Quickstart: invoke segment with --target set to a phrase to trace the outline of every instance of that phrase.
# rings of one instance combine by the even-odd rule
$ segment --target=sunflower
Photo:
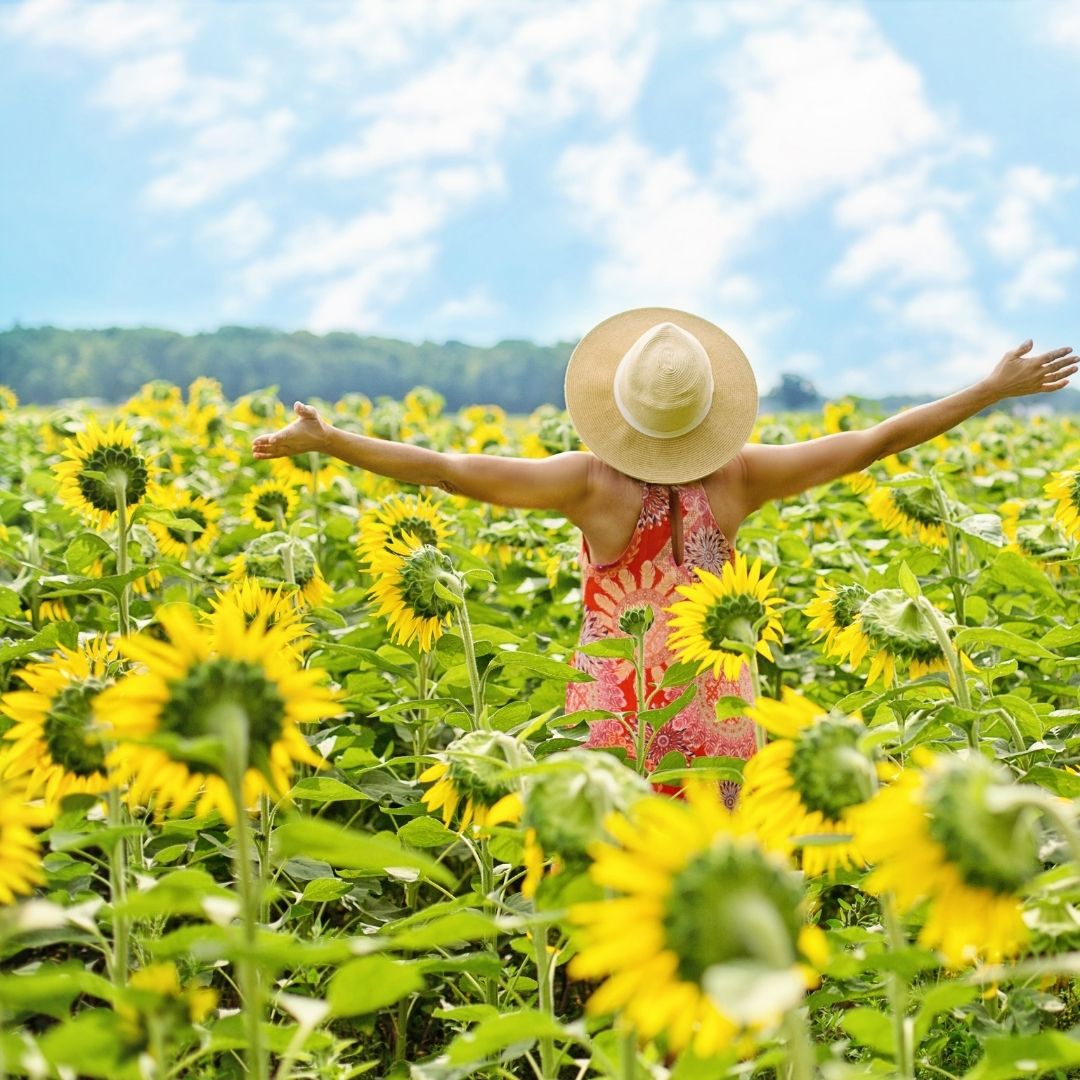
[[[160,1032],[161,1027],[186,1027],[191,1024],[201,1024],[217,1005],[218,993],[211,988],[194,985],[182,988],[177,970],[172,962],[164,962],[145,966],[132,973],[125,990],[125,998],[115,1003],[125,1041],[132,1047],[138,1047],[151,1054],[156,1050],[150,1029],[156,1024]]]
[[[217,593],[209,602],[215,615],[225,606],[234,606],[242,613],[247,626],[257,622],[268,629],[272,627],[279,629],[288,640],[290,653],[298,662],[311,643],[311,629],[304,619],[302,613],[292,601],[289,594],[280,586],[272,590],[265,587],[253,578],[244,577],[225,590]]]
[[[823,648],[826,654],[844,657],[849,653],[838,640],[856,619],[862,602],[869,594],[866,589],[856,583],[832,585],[819,576],[816,583],[814,599],[805,606],[804,612],[811,617],[808,627],[820,638],[825,637]]]
[[[190,530],[166,525],[151,519],[148,524],[162,554],[181,561],[187,557],[189,541],[193,551],[206,552],[211,549],[218,534],[216,523],[221,514],[220,508],[205,498],[186,489],[175,486],[164,487],[155,485],[150,494],[150,501],[156,506],[169,511],[177,518],[191,520],[198,527]]]
[[[617,841],[592,844],[591,881],[620,895],[569,907],[569,920],[580,928],[579,950],[569,963],[568,975],[583,979],[608,978],[587,1001],[586,1012],[600,1015],[620,1009],[643,1039],[664,1034],[671,1052],[689,1046],[702,1058],[719,1053],[749,1032],[772,1026],[819,981],[815,969],[799,960],[799,952],[820,962],[824,937],[818,928],[805,925],[802,914],[803,895],[798,879],[776,855],[765,852],[749,834],[740,815],[728,812],[711,785],[689,781],[686,802],[650,796],[636,802],[628,815],[611,814],[607,828]],[[726,972],[754,969],[773,991],[752,1001],[724,991]]]
[[[449,557],[431,545],[423,544],[412,533],[405,533],[401,541],[393,541],[388,548],[372,556],[369,567],[374,580],[370,593],[377,603],[376,614],[387,619],[393,642],[403,646],[417,641],[422,652],[428,652],[450,623],[456,604],[435,592],[435,582],[453,575],[453,565]]]
[[[858,667],[867,654],[872,654],[866,685],[871,686],[881,677],[886,688],[895,685],[898,669],[906,666],[909,679],[914,680],[935,671],[948,671],[948,663],[929,619],[917,601],[898,589],[883,589],[868,595],[861,603],[857,614],[849,626],[838,634],[834,646],[833,654],[848,658],[853,667]],[[949,626],[952,622],[946,613],[939,612],[939,618]],[[964,653],[960,658],[966,668],[971,669],[971,662]]]
[[[734,641],[753,646],[766,659],[773,660],[769,643],[781,641],[781,622],[774,609],[783,602],[770,587],[776,567],[762,577],[760,558],[750,565],[740,552],[732,562],[726,562],[719,577],[701,568],[694,568],[700,582],[692,585],[679,585],[676,590],[686,598],[665,609],[672,614],[667,645],[683,661],[699,661],[699,673],[711,667],[715,677],[722,673],[731,681],[738,681],[745,658],[743,653],[725,648],[725,642]]]
[[[874,761],[858,747],[865,729],[859,717],[850,718],[828,712],[785,686],[782,701],[760,699],[748,709],[748,715],[775,737],[752,757],[745,766],[739,808],[766,848],[787,853],[803,839],[813,837],[819,842],[802,844],[802,868],[809,877],[866,864],[853,842],[846,812],[868,799],[877,788]]]
[[[6,414],[15,410],[18,404],[18,398],[16,394],[10,387],[0,384],[0,420],[6,419]]]
[[[279,458],[271,461],[271,470],[274,477],[283,483],[294,487],[309,489],[316,492],[322,491],[331,484],[337,477],[346,475],[345,471],[336,461],[323,459],[324,463],[316,470],[310,469],[310,456],[305,454],[292,458]]]
[[[298,496],[294,484],[277,478],[272,478],[252,486],[243,497],[241,506],[243,515],[260,533],[280,529],[295,513],[298,503]]]
[[[232,564],[229,575],[233,581],[238,582],[249,576],[265,587],[289,589],[289,577],[286,567],[287,556],[292,559],[292,578],[297,590],[298,603],[314,608],[323,606],[333,594],[325,579],[311,548],[306,542],[282,532],[274,531],[255,538]]]
[[[459,805],[465,801],[458,829],[464,833],[472,824],[481,829],[509,821],[520,821],[523,806],[519,780],[511,771],[532,762],[532,754],[505,732],[473,731],[464,734],[448,745],[444,753],[447,760],[437,762],[420,774],[419,781],[433,785],[423,794],[422,801],[432,814],[441,810],[444,823],[449,826]]]
[[[393,543],[402,539],[407,532],[420,542],[437,548],[443,546],[449,537],[450,529],[445,518],[430,501],[421,496],[407,495],[393,495],[384,499],[364,516],[361,522],[357,553],[362,562],[370,563],[373,558],[388,549]]]
[[[334,694],[322,684],[320,671],[300,668],[290,657],[288,633],[281,627],[266,628],[261,619],[248,626],[239,608],[224,604],[204,627],[199,625],[188,606],[167,606],[157,612],[166,640],[143,634],[119,642],[120,651],[143,666],[94,698],[94,712],[119,744],[108,759],[117,780],[130,783],[129,799],[134,802],[153,801],[158,812],[179,812],[195,801],[198,816],[217,808],[230,823],[236,811],[220,763],[220,745],[226,736],[221,713],[229,709],[242,711],[247,723],[248,766],[243,779],[243,801],[250,808],[263,793],[280,799],[286,794],[295,761],[320,767],[324,762],[310,750],[297,725],[339,715]]]
[[[34,886],[44,884],[44,876],[41,869],[40,843],[33,830],[48,825],[50,815],[48,811],[29,803],[24,781],[25,777],[4,775],[4,770],[0,767],[0,905],[12,904],[19,895],[30,895]]]
[[[826,402],[823,408],[823,414],[824,426],[826,433],[837,433],[851,430],[853,426],[851,419],[855,412],[855,403],[850,397],[834,402]]]
[[[63,452],[65,460],[54,467],[59,480],[59,497],[62,503],[77,511],[100,530],[104,530],[112,521],[116,513],[118,492],[122,492],[127,507],[133,507],[142,500],[152,479],[152,467],[148,458],[137,448],[133,431],[119,422],[114,422],[104,429],[91,417],[85,428],[68,441]]]
[[[883,486],[875,489],[867,501],[867,507],[871,514],[884,528],[897,530],[902,536],[910,538],[917,537],[920,542],[930,547],[941,548],[946,546],[948,542],[945,526],[932,489],[928,488],[891,487]],[[900,478],[909,477],[916,474],[902,474]]]
[[[1072,470],[1054,473],[1043,489],[1046,496],[1057,501],[1052,518],[1059,524],[1070,539],[1080,540],[1080,471]]]
[[[1047,573],[1054,577],[1060,577],[1063,562],[1069,555],[1068,549],[1053,525],[1043,520],[1024,519],[1023,514],[1028,505],[1024,500],[1010,499],[1000,504],[998,510],[1002,523],[1002,529],[1009,542],[1006,549],[1033,560]]]
[[[893,894],[900,912],[907,912],[924,900],[930,901],[927,916],[919,934],[919,943],[941,951],[950,967],[960,967],[982,957],[994,964],[1021,951],[1029,935],[1022,917],[1021,893],[1041,868],[1038,837],[1027,810],[997,796],[1014,786],[1007,770],[976,752],[935,755],[920,746],[910,754],[917,767],[906,767],[892,784],[880,790],[869,802],[850,811],[857,847],[875,867],[864,884],[868,892]]]
[[[0,700],[0,713],[16,722],[2,735],[9,745],[3,760],[5,771],[25,774],[28,797],[42,796],[49,806],[71,793],[101,794],[110,788],[100,726],[93,714],[93,700],[110,684],[119,656],[105,635],[88,640],[76,650],[62,646],[46,661],[32,663],[15,673],[29,689],[8,692]]]

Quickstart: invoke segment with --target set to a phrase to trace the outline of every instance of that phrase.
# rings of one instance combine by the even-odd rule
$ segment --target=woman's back
[[[645,697],[650,698],[674,658],[666,645],[670,619],[665,609],[683,598],[676,587],[697,582],[696,567],[720,575],[725,563],[734,559],[734,550],[717,521],[701,482],[685,485],[637,484],[640,499],[637,524],[624,551],[610,563],[594,562],[588,540],[583,536],[581,554],[583,607],[582,643],[624,635],[618,624],[625,611],[647,604],[653,611],[653,622],[645,637]],[[677,751],[687,759],[703,755],[748,758],[756,751],[752,722],[740,716],[717,722],[714,707],[720,696],[735,695],[752,701],[754,688],[746,666],[737,683],[708,673],[698,676],[696,698],[653,738],[646,762],[653,769],[667,752]],[[623,746],[632,756],[634,715],[638,707],[634,666],[619,658],[601,658],[575,653],[574,665],[594,676],[595,682],[569,684],[566,701],[567,711],[600,709],[616,713],[630,713],[629,722],[615,719],[592,721],[587,745],[597,748]],[[661,689],[647,704],[651,709],[675,700],[682,688]],[[725,797],[733,802],[738,787],[725,785]]]

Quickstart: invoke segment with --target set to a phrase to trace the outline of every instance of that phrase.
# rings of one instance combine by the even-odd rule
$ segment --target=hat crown
[[[712,367],[705,347],[692,333],[671,322],[661,322],[647,329],[624,354],[615,371],[613,385],[615,402],[624,419],[638,432],[654,438],[671,439],[688,433],[700,425],[711,408],[714,388]]]

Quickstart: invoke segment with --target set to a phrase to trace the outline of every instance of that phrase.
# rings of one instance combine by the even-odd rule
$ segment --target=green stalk
[[[540,1011],[555,1021],[551,957],[548,951],[548,925],[546,921],[533,928],[531,935],[534,946]],[[554,1039],[549,1033],[540,1037],[541,1070],[544,1080],[554,1080],[557,1074]]]
[[[129,966],[129,942],[130,924],[128,915],[119,911],[126,901],[127,855],[126,844],[123,837],[116,837],[109,851],[110,898],[113,910],[113,951],[111,959],[111,977],[114,986],[119,990],[126,986]],[[114,827],[124,824],[125,818],[119,790],[115,786],[109,789],[108,801],[109,824]]]
[[[291,537],[282,545],[282,554],[283,568],[286,580],[291,585],[296,585],[293,553],[291,542]],[[275,512],[279,530],[287,534],[283,508],[275,505]]]
[[[754,701],[756,702],[761,692],[759,667],[756,650],[750,653],[748,662],[750,667],[753,689]],[[763,749],[767,741],[766,731],[760,723],[754,722],[755,745],[757,750]]]
[[[414,757],[418,760],[414,761],[414,780],[418,781],[420,773],[427,767],[421,760],[426,753],[427,743],[427,731],[428,725],[425,711],[421,709],[416,712],[416,728],[413,740]],[[428,689],[428,675],[429,653],[420,652],[417,662],[417,698],[421,701],[426,700]]]
[[[645,776],[646,766],[645,725],[641,718],[645,703],[645,647],[644,634],[636,635],[635,660],[636,692],[637,709],[635,739],[636,746],[635,761],[635,767],[639,774]]]
[[[914,1080],[913,1049],[911,1042],[911,1030],[906,1017],[909,985],[906,977],[899,971],[892,971],[888,975],[890,1008],[893,1018],[897,1073],[898,1080]],[[881,898],[883,921],[890,950],[896,952],[906,947],[907,941],[895,910],[894,900],[891,893],[885,893]]]
[[[959,655],[953,644],[936,608],[924,595],[919,595],[917,601],[930,623],[949,668],[951,685],[957,704],[968,710],[972,710],[972,703]]]
[[[316,562],[320,570],[324,572],[323,561],[323,541],[321,527],[321,513],[318,480],[320,454],[316,451],[309,451],[308,456],[308,462],[312,477],[313,506],[315,531],[315,552]]]
[[[481,889],[483,896],[483,909],[485,914],[494,914],[495,907],[490,897],[494,890],[494,870],[493,859],[489,846],[481,840],[477,845],[481,872]],[[485,979],[485,1003],[498,1007],[499,977],[487,975]],[[498,963],[498,950],[494,939],[488,939],[487,947]]]
[[[621,1042],[621,1056],[622,1080],[637,1080],[637,1056],[636,1033],[632,1027],[623,1034]]]
[[[473,707],[473,730],[490,727],[483,709],[480,679],[476,660],[475,647],[467,605],[462,584],[455,576],[447,575],[444,582],[449,592],[453,594],[457,609],[458,624],[463,642]]]
[[[261,1024],[263,1009],[262,986],[255,958],[259,896],[252,873],[252,848],[249,823],[243,795],[243,783],[249,756],[248,733],[248,716],[241,705],[226,701],[216,707],[210,724],[224,735],[226,776],[235,814],[235,870],[240,893],[243,936],[243,944],[238,973],[238,977],[247,1043],[245,1056],[248,1076],[258,1080],[268,1080],[268,1058],[263,1048]]]
[[[957,623],[962,626],[965,624],[965,594],[960,578],[958,531],[950,519],[948,503],[942,486],[937,476],[931,473],[940,515],[946,532],[948,544],[948,563]]]
[[[813,1080],[815,1072],[815,1052],[810,1039],[803,1008],[796,1008],[788,1011],[785,1015],[783,1025],[787,1047],[787,1075],[790,1080]]]
[[[116,501],[117,521],[117,547],[116,551],[117,575],[125,575],[129,568],[127,542],[129,527],[128,522],[126,496],[127,477],[121,472],[113,473],[109,478],[113,488]],[[129,593],[129,583],[122,586],[118,600],[119,630],[122,637],[126,637],[130,634]]]

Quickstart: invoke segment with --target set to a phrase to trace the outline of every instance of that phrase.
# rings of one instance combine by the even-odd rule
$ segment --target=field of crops
[[[253,460],[251,438],[288,420],[273,391],[227,402],[211,379],[185,389],[154,383],[117,410],[24,408],[0,391],[0,1077],[309,1077],[772,1078],[1080,1076],[1080,627],[1076,543],[1080,536],[1080,426],[1068,419],[984,417],[869,470],[757,512],[738,533],[738,563],[723,570],[682,635],[707,653],[701,663],[754,672],[758,699],[719,698],[717,724],[753,718],[762,748],[748,761],[649,753],[695,692],[698,659],[673,665],[642,715],[565,711],[566,688],[596,662],[642,667],[651,616],[626,600],[622,636],[591,643],[572,665],[581,622],[576,530],[549,514],[486,507],[433,490],[417,491],[323,458]],[[483,405],[445,416],[438,394],[418,389],[401,402],[351,395],[321,409],[338,427],[458,451],[541,456],[578,446],[563,414],[549,408],[520,421]],[[875,421],[840,402],[820,416],[761,417],[754,439],[788,442]],[[590,722],[623,722],[632,754],[583,748]]]

